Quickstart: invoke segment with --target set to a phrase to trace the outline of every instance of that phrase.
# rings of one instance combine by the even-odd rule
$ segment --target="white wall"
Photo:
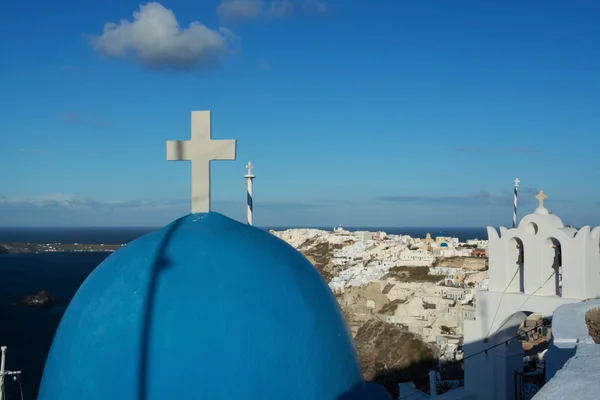
[[[575,353],[577,347],[583,344],[592,344],[593,342],[588,332],[585,322],[585,314],[589,309],[600,307],[600,299],[560,306],[554,313],[553,320],[552,338],[546,356],[547,367],[546,372],[547,381],[554,377],[557,371],[561,369],[564,365]]]
[[[515,336],[520,325],[529,314],[536,313],[549,318],[560,305],[580,303],[582,299],[600,296],[600,228],[585,227],[578,231],[572,228],[566,228],[559,218],[544,208],[538,208],[535,212],[524,217],[516,229],[500,228],[500,233],[488,226],[489,276],[489,290],[476,290],[476,320],[464,320],[465,393],[472,393],[477,399],[506,400],[514,398],[514,371],[522,371],[522,346]],[[556,265],[556,244],[560,245],[562,256],[562,294],[557,293]],[[555,369],[554,361],[549,360],[550,370]],[[557,342],[553,345],[558,348],[561,344]],[[557,363],[565,362],[557,357]],[[519,260],[521,248],[523,252]]]

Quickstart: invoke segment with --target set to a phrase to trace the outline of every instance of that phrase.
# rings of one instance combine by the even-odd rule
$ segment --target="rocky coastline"
[[[86,244],[72,243],[68,244],[64,243],[50,243],[46,244],[26,243],[4,243],[0,242],[0,254],[40,253],[57,252],[113,252],[124,246],[124,244]]]

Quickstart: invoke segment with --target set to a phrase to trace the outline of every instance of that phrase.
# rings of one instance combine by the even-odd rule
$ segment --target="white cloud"
[[[304,9],[312,10],[316,11],[320,13],[325,13],[329,11],[329,7],[324,3],[320,1],[316,0],[304,0],[303,5]]]
[[[162,209],[188,209],[190,205],[190,200],[178,199],[165,201],[145,200],[117,201],[99,201],[87,196],[80,196],[58,193],[53,194],[48,194],[38,197],[30,197],[18,196],[12,197],[0,196],[0,207],[11,206],[15,208],[24,209],[42,208],[46,209],[51,208],[61,208],[67,210],[87,209],[102,210],[118,210],[123,209],[130,210],[134,209],[138,211]],[[300,202],[294,201],[266,200],[261,202],[261,207],[272,208],[311,208],[329,205],[326,203],[316,202]],[[244,204],[244,198],[240,198],[238,201],[224,200],[216,200],[212,202],[220,207],[238,207],[242,210],[245,209]]]
[[[140,209],[150,209],[178,207],[186,203],[182,200],[166,201],[151,201],[145,200],[104,202],[95,200],[86,196],[78,196],[58,193],[56,194],[49,194],[38,197],[22,197],[18,196],[9,198],[4,196],[0,196],[0,205],[9,206],[22,209],[31,208],[58,208],[74,210],[79,209],[98,209],[102,210],[129,209],[133,208]]]
[[[142,226],[150,225],[155,226],[163,225],[189,212],[189,201],[176,200],[170,201],[117,201],[113,202],[101,201],[85,196],[59,194],[44,195],[39,197],[12,197],[0,196],[0,226]]]
[[[243,20],[256,19],[262,16],[264,11],[265,3],[263,0],[224,0],[217,8],[217,12],[219,17],[226,20]]]
[[[318,0],[223,0],[219,5],[217,9],[218,16],[223,20],[230,21],[236,21],[251,20],[263,18],[283,18],[288,17],[299,11],[324,13],[329,10],[328,6],[324,3]]]
[[[176,69],[182,70],[197,67],[215,67],[231,50],[235,37],[232,32],[224,28],[212,30],[197,21],[190,23],[188,28],[181,28],[174,13],[157,2],[151,2],[140,6],[140,10],[133,13],[133,22],[121,20],[119,24],[111,23],[105,23],[103,35],[91,37],[91,43],[96,51],[105,56],[117,58],[126,58],[133,56],[137,62],[146,67]]]
[[[265,12],[267,17],[278,18],[282,18],[290,16],[295,10],[296,5],[292,1],[286,0],[279,1],[271,1],[268,5]]]
[[[20,207],[24,206],[27,207],[44,207],[79,208],[89,208],[94,205],[94,201],[88,197],[74,196],[62,194],[49,194],[39,197],[32,198],[20,197],[10,197],[12,198],[3,197],[0,203],[7,206]]]
[[[103,201],[84,196],[80,196],[57,193],[34,197],[5,197],[0,194],[0,226],[54,226],[163,226],[190,212],[190,199],[176,199],[164,201],[148,200],[116,201]],[[260,226],[284,226],[290,222],[290,218],[297,219],[296,224],[318,224],[323,216],[322,209],[326,210],[327,215],[333,210],[337,209],[338,202],[266,199],[255,205],[256,216],[260,216]],[[241,196],[234,200],[216,199],[212,201],[212,209],[238,221],[245,221],[245,197]],[[314,218],[310,223],[307,218]],[[333,221],[325,224],[332,225]]]

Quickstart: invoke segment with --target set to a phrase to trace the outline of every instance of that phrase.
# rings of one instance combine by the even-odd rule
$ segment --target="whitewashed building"
[[[431,253],[423,249],[419,249],[413,250],[406,249],[401,251],[398,255],[398,259],[399,265],[406,266],[431,266],[435,260],[435,256]]]
[[[470,239],[466,241],[466,244],[470,246],[477,246],[475,247],[480,248],[484,249],[488,247],[488,240],[482,240],[475,238],[477,239]]]
[[[363,259],[366,247],[363,241],[357,241],[350,245],[345,246],[340,249],[334,250],[333,255],[333,261],[334,265],[342,266],[345,265],[351,265]]]
[[[434,255],[437,257],[446,257],[444,258],[453,257],[467,257],[471,256],[473,250],[468,248],[458,248],[438,247],[433,250]]]

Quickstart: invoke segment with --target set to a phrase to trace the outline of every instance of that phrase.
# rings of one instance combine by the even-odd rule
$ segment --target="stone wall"
[[[586,325],[588,329],[588,333],[593,340],[596,344],[600,344],[600,308],[594,308],[587,311],[585,318]]]
[[[436,262],[436,266],[445,267],[457,268],[461,268],[465,270],[474,271],[478,271],[486,269],[488,260],[486,258],[474,257],[454,257],[452,258],[444,258],[440,259]]]

